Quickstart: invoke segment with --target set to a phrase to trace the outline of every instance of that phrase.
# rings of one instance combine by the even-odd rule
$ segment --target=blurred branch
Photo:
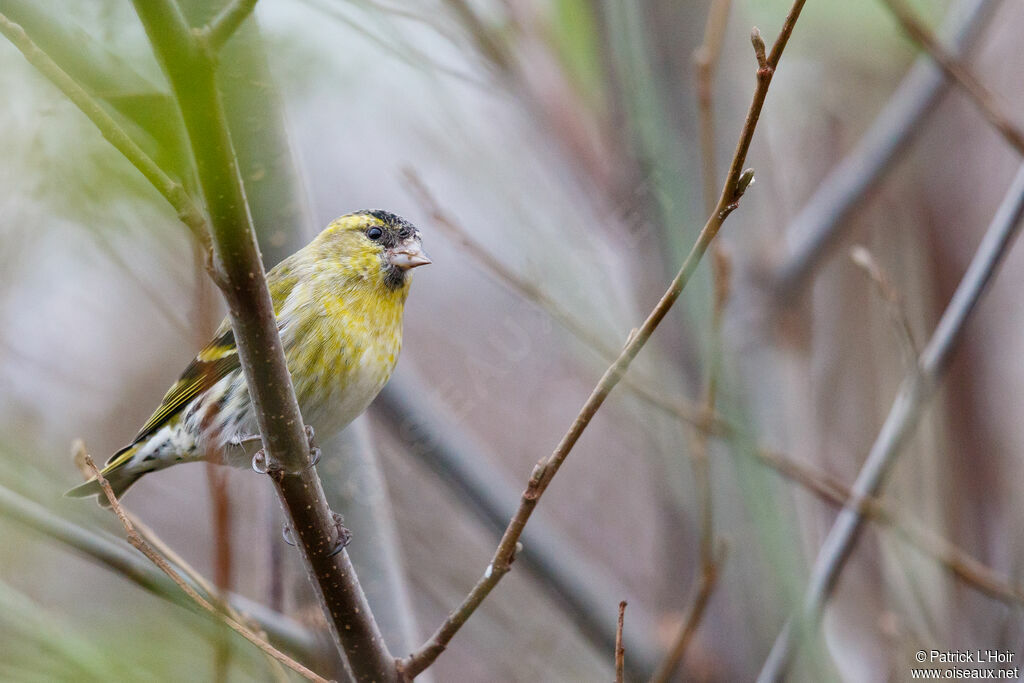
[[[436,407],[442,402],[423,399],[431,394],[431,390],[406,370],[393,377],[372,407],[387,422],[390,432],[400,439],[408,454],[424,463],[455,493],[454,499],[465,505],[500,539],[509,518],[514,515],[519,503],[519,488],[499,469],[489,464],[499,460]],[[561,608],[600,653],[614,647],[615,633],[607,618],[607,595],[624,595],[625,589],[598,565],[579,553],[574,542],[557,531],[542,513],[533,518],[521,535],[525,550],[516,557],[551,596],[554,604]],[[631,628],[623,635],[630,656],[627,666],[633,678],[647,678],[661,657],[656,645],[656,625],[652,616],[636,605],[631,609]]]
[[[144,562],[123,543],[59,517],[40,505],[0,485],[0,515],[19,523],[70,547],[100,563],[117,575],[134,583],[145,590],[174,604],[194,610],[196,606],[192,601],[186,599],[172,582],[148,562]],[[227,601],[239,612],[255,620],[261,630],[268,634],[269,639],[278,646],[304,659],[322,657],[322,649],[317,636],[287,617],[236,595],[231,595]]]
[[[864,271],[875,285],[885,304],[890,316],[898,328],[898,333],[912,357],[916,359],[919,353],[911,325],[906,312],[902,295],[868,249],[858,244],[850,252],[851,260]]]
[[[123,117],[126,131],[166,173],[176,180],[187,183],[191,178],[191,169],[187,162],[187,143],[181,122],[169,93],[140,74],[128,63],[74,24],[68,13],[52,14],[40,3],[30,0],[0,0],[0,11],[13,22],[19,24],[34,43],[93,98],[108,105],[112,112]]]
[[[458,20],[468,31],[478,52],[500,72],[506,74],[512,70],[514,63],[508,50],[498,33],[487,26],[467,0],[444,0],[456,16]]]
[[[324,456],[318,466],[330,507],[342,514],[346,525],[355,533],[362,529],[368,536],[353,555],[353,562],[362,578],[362,584],[377,621],[386,640],[395,651],[405,652],[412,649],[420,639],[404,571],[405,563],[401,552],[392,504],[366,419],[361,416],[333,439],[324,444]]]
[[[863,497],[858,504],[860,511],[869,519],[888,528],[900,538],[923,554],[944,567],[948,571],[966,584],[993,598],[1009,603],[1024,605],[1024,589],[1009,583],[990,568],[972,557],[948,540],[929,530],[902,522],[883,500],[874,496]],[[777,453],[764,449],[759,449],[754,453],[761,462],[829,504],[843,507],[853,500],[853,494],[841,483],[826,475]]]
[[[437,226],[444,231],[478,263],[490,274],[512,291],[533,304],[546,313],[572,335],[595,352],[606,362],[613,362],[621,352],[603,339],[569,309],[563,306],[541,286],[521,276],[498,259],[451,215],[445,211],[414,169],[406,167],[403,172],[407,185]],[[709,422],[717,423],[717,418],[704,416],[701,409],[682,398],[668,398],[647,387],[656,383],[648,378],[634,378],[626,375],[622,380],[622,385],[640,399],[672,416],[694,425],[699,425]]]
[[[289,374],[241,180],[217,86],[214,57],[196,39],[176,4],[170,0],[137,0],[133,3],[179,104],[195,159],[199,182],[211,220],[219,285],[228,305],[239,355],[255,410],[270,474],[302,552],[305,564],[335,638],[357,680],[394,680],[397,672],[345,550],[339,547],[342,532],[327,504],[319,477],[310,463],[310,449]]]
[[[816,266],[825,258],[850,224],[847,220],[869,191],[876,186],[915,137],[924,129],[923,122],[936,108],[936,103],[949,89],[950,83],[929,56],[921,55],[866,133],[853,148],[826,176],[786,230],[788,245],[783,263],[775,269],[771,279],[773,289],[780,301],[790,300],[803,290]],[[953,54],[962,59],[979,34],[998,0],[961,0],[949,14],[946,24],[954,46]]]
[[[257,0],[232,0],[208,25],[199,30],[200,37],[206,41],[208,48],[214,52],[219,51],[223,46],[234,34],[242,23],[254,10]]]
[[[731,4],[731,0],[712,0],[707,19],[702,43],[694,53],[694,61],[700,125],[700,144],[703,169],[703,181],[705,204],[705,211],[710,212],[714,209],[718,194],[715,146],[713,95],[713,79],[719,60]]]
[[[437,61],[429,54],[408,43],[396,44],[394,33],[389,33],[383,36],[369,30],[364,22],[357,21],[339,12],[329,0],[304,0],[305,4],[332,19],[342,24],[411,68],[427,73],[434,72],[446,75],[485,91],[489,92],[492,86],[470,73],[459,71]],[[391,8],[383,11],[392,12]]]
[[[221,612],[209,601],[203,597],[170,566],[166,560],[140,535],[120,505],[109,484],[97,468],[81,442],[77,442],[76,448],[80,453],[91,475],[97,479],[113,511],[123,526],[129,543],[149,559],[200,607],[221,619],[224,623],[262,651],[308,680],[327,683],[324,679],[275,648],[269,643],[229,615]]]
[[[691,589],[691,596],[683,623],[667,654],[651,679],[651,683],[666,683],[670,680],[682,661],[689,644],[702,619],[707,605],[720,577],[721,567],[726,558],[727,552],[726,544],[721,543],[715,556],[710,561],[702,563],[698,578]]]
[[[843,568],[852,553],[864,523],[863,501],[879,492],[902,447],[911,435],[924,407],[934,393],[943,375],[954,347],[994,273],[1019,230],[1024,209],[1024,166],[1021,166],[935,330],[912,371],[904,380],[888,415],[852,488],[851,494],[819,551],[803,600],[795,616],[789,620],[777,638],[758,679],[763,683],[780,680],[784,675],[799,637],[815,626]]]
[[[880,0],[885,4],[907,34],[924,49],[929,53],[947,75],[951,79],[965,92],[989,122],[1019,154],[1024,155],[1024,132],[1012,122],[995,94],[984,85],[962,61],[944,47],[926,25],[922,23],[908,6],[901,0]]]
[[[752,170],[743,171],[743,166],[769,86],[782,53],[806,0],[795,0],[768,58],[764,56],[764,44],[755,28],[752,39],[758,60],[757,86],[718,204],[702,230],[696,242],[670,286],[639,329],[632,333],[617,360],[606,371],[554,452],[535,466],[517,512],[510,522],[487,569],[461,605],[455,610],[422,648],[399,663],[402,674],[411,678],[429,666],[444,650],[449,642],[511,567],[522,532],[539,500],[591,420],[680,295],[710,244],[727,218],[738,206],[740,199],[753,178]]]
[[[212,585],[182,557],[162,540],[152,529],[122,507],[125,516],[131,523],[134,530],[138,535],[173,566],[175,573],[181,572],[187,580],[199,588],[216,608],[218,615],[223,614],[253,631],[262,639],[267,640],[267,634],[259,630],[259,626],[232,606],[228,599],[230,594],[225,586],[218,584],[216,588]],[[227,665],[230,651],[226,638],[216,647],[218,659],[215,663],[215,670],[218,674],[217,679],[222,680],[226,677]],[[280,681],[288,680],[279,662],[271,655],[264,652],[275,678]],[[207,470],[212,467],[208,463]]]
[[[680,665],[692,636],[696,632],[717,582],[725,556],[724,544],[716,554],[715,548],[713,487],[710,476],[709,447],[710,429],[715,412],[721,368],[722,322],[730,291],[730,262],[720,242],[715,242],[712,248],[713,297],[710,336],[710,360],[704,391],[703,415],[693,439],[692,462],[700,516],[699,570],[691,591],[690,603],[679,632],[670,647],[667,655],[652,678],[652,682],[665,683]],[[713,77],[721,51],[731,0],[712,0],[702,43],[694,54],[698,96],[705,201],[707,212],[714,211],[716,199],[715,129],[713,111]]]
[[[627,605],[627,601],[620,601],[619,606],[616,632],[615,661],[615,679],[616,683],[623,683],[624,679],[624,673],[625,651],[623,644],[624,616]]]
[[[94,124],[105,138],[131,163],[135,166],[176,211],[178,216],[208,253],[211,249],[211,240],[204,214],[187,193],[181,184],[171,179],[131,138],[114,120],[102,106],[30,39],[21,27],[0,13],[0,31],[24,55],[26,59],[71,100]]]

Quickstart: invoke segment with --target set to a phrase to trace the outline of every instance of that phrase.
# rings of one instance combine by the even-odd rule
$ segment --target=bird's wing
[[[133,443],[137,443],[152,434],[174,417],[197,396],[211,387],[228,374],[241,367],[230,322],[226,318],[217,331],[215,339],[203,348],[182,374],[178,381],[169,389],[158,408],[141,429]],[[284,260],[266,275],[276,315],[298,282],[291,258]]]
[[[144,425],[134,440],[135,443],[151,435],[175,416],[197,396],[211,387],[228,374],[240,366],[232,329],[228,327],[226,331],[220,334],[202,350],[188,366],[176,383],[168,390],[158,408]]]

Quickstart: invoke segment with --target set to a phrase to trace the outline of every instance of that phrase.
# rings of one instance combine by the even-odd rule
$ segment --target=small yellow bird
[[[403,312],[411,281],[410,269],[431,263],[422,248],[420,232],[406,220],[384,210],[359,211],[336,219],[308,245],[283,261],[266,275],[289,370],[304,420],[320,437],[329,438],[362,413],[390,378],[401,347]],[[245,467],[259,446],[256,421],[229,321],[225,318],[212,341],[199,352],[134,439],[107,461],[102,473],[118,496],[143,475],[178,463],[203,460],[216,453],[224,463]],[[94,478],[66,493],[81,498],[102,492]]]

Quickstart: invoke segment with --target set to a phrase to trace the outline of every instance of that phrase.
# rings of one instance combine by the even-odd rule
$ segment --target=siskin
[[[357,212],[336,219],[307,246],[283,261],[268,273],[267,279],[288,366],[304,422],[327,439],[361,414],[389,380],[401,347],[403,311],[411,280],[410,269],[432,262],[422,250],[420,232],[406,220],[383,210]],[[109,459],[102,472],[118,496],[143,475],[178,463],[203,460],[215,452],[224,463],[244,467],[259,446],[258,428],[229,322],[226,318],[210,343],[199,352],[134,439]],[[69,491],[68,496],[83,497],[101,493],[95,478]]]

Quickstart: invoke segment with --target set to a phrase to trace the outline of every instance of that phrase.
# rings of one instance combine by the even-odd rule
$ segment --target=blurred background
[[[536,460],[552,451],[612,357],[659,299],[708,214],[705,183],[720,188],[756,82],[750,27],[773,40],[790,6],[784,0],[718,0],[722,39],[711,82],[713,132],[703,137],[694,54],[706,39],[710,2],[598,0],[264,0],[222,57],[221,85],[267,265],[296,250],[337,215],[368,207],[393,210],[419,226],[434,265],[417,271],[407,308],[404,351],[393,382],[365,417],[328,445],[318,470],[354,537],[349,550],[394,654],[408,653],[428,636],[480,577]],[[728,291],[717,326],[709,258],[572,453],[529,524],[520,561],[422,679],[440,681],[611,681],[617,604],[625,599],[627,680],[650,676],[688,623],[695,629],[670,680],[752,681],[805,587],[810,566],[918,350],[925,344],[1015,173],[1019,155],[909,41],[883,3],[809,0],[785,53],[747,159],[757,178],[717,240]],[[115,518],[90,502],[60,497],[81,478],[68,452],[79,437],[99,461],[130,440],[224,313],[175,214],[79,111],[6,41],[0,41],[0,460],[0,674],[3,680],[264,680],[270,674],[254,647],[96,560],[123,533]],[[1024,388],[1024,253],[1012,251],[966,330],[939,392],[889,475],[883,498],[891,522],[868,524],[814,640],[802,649],[792,680],[905,680],[918,649],[1022,651],[1021,498]],[[282,513],[269,484],[253,472],[192,464],[146,477],[124,504],[200,574],[286,618],[296,648],[330,671],[330,647],[315,638],[325,627],[295,551],[281,539]],[[0,2],[0,8],[84,85],[169,172],[190,184],[169,89],[129,2]],[[912,7],[996,94],[1003,111],[1022,111],[1024,7],[1016,1],[917,1]],[[695,428],[714,374],[718,413],[736,427],[724,436]],[[852,162],[868,143],[891,152],[874,172]],[[221,3],[183,1],[193,25],[201,25]],[[705,577],[707,605],[697,618],[690,609]]]

